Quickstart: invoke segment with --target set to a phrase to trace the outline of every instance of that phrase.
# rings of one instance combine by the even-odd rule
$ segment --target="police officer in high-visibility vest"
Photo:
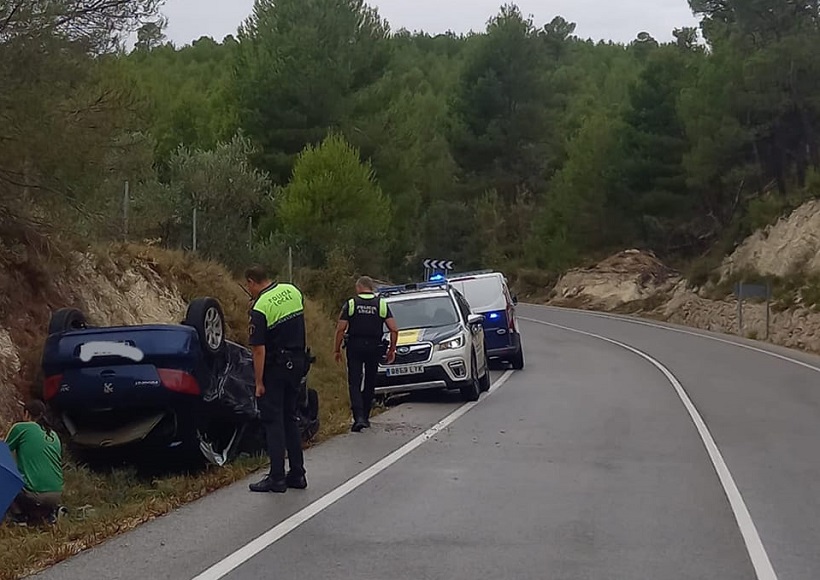
[[[284,493],[288,488],[303,489],[307,487],[301,438],[297,414],[297,399],[301,380],[306,363],[306,344],[303,295],[293,284],[273,283],[262,266],[254,266],[245,271],[248,291],[254,299],[250,314],[249,339],[253,354],[256,390],[261,419],[266,432],[268,452],[271,464],[269,473],[262,481],[250,485],[251,491]],[[285,473],[285,453],[286,449],[290,470]]]
[[[385,354],[383,339],[383,327],[386,325],[390,333],[390,343],[386,355],[386,361],[391,364],[395,359],[398,336],[398,328],[386,302],[376,295],[374,280],[365,276],[358,280],[356,286],[357,295],[343,305],[337,326],[335,345],[336,362],[341,362],[341,346],[346,333],[347,341],[346,345],[350,404],[353,415],[352,431],[359,432],[365,428],[370,427],[369,418],[374,396],[375,383],[379,363]]]

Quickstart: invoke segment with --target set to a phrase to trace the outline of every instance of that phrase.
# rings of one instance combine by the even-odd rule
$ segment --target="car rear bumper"
[[[177,446],[185,441],[189,441],[196,431],[195,418],[193,412],[185,412],[180,409],[153,409],[133,412],[132,418],[114,423],[105,417],[95,417],[87,415],[76,416],[69,412],[63,414],[63,421],[69,431],[71,443],[78,448],[89,449],[104,449],[140,447],[144,446],[164,448]]]
[[[74,445],[86,448],[104,448],[119,447],[144,441],[166,417],[166,412],[152,414],[114,429],[96,430],[92,428],[79,428],[72,435],[71,440]]]
[[[487,350],[487,357],[490,359],[507,359],[517,354],[521,347],[521,341],[520,336],[518,333],[512,334],[512,345]]]

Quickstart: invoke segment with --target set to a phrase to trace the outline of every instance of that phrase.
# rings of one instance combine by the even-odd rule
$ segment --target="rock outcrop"
[[[612,311],[631,304],[650,300],[658,296],[666,295],[673,290],[681,278],[680,274],[665,265],[652,253],[638,250],[626,250],[608,258],[591,268],[570,270],[560,279],[553,290],[551,304]]]
[[[755,233],[742,242],[731,255],[726,258],[718,271],[722,280],[726,280],[734,274],[752,271],[764,276],[786,277],[798,274],[808,275],[820,273],[820,199],[803,204],[788,216],[782,218],[775,224]]]

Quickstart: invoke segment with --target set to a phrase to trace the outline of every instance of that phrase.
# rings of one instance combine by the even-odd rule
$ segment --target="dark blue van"
[[[484,315],[485,340],[487,345],[488,359],[510,363],[514,369],[524,369],[524,357],[520,333],[515,313],[516,300],[509,290],[506,279],[501,273],[489,271],[447,276],[447,281],[464,295],[474,312]]]

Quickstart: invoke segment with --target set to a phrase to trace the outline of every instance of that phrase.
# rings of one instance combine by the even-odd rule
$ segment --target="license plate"
[[[386,372],[387,376],[399,376],[419,374],[423,374],[424,370],[424,367],[420,365],[413,365],[415,366],[393,367],[388,368]]]
[[[133,360],[135,362],[141,362],[144,357],[144,353],[138,348],[130,344],[131,341],[116,342],[114,341],[94,341],[85,343],[80,346],[79,357],[82,362],[88,362],[97,357],[106,357],[117,356]]]

